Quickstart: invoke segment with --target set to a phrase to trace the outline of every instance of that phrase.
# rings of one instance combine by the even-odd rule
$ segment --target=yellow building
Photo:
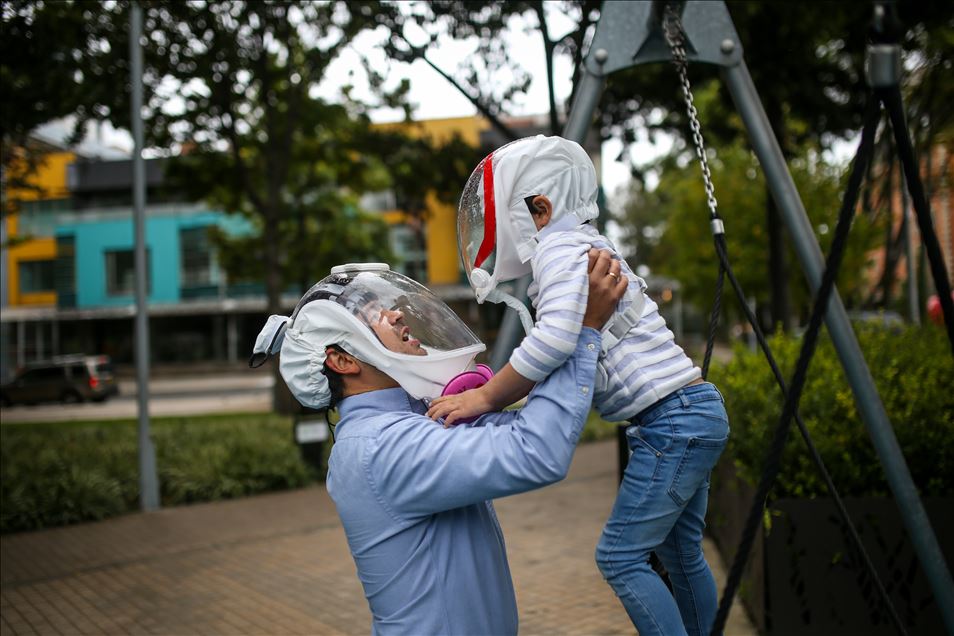
[[[456,231],[457,208],[452,204],[440,202],[435,195],[429,195],[427,201],[427,214],[423,229],[426,248],[422,251],[416,246],[415,235],[419,221],[395,207],[394,197],[385,193],[377,196],[373,195],[365,202],[367,207],[380,210],[392,227],[391,236],[392,249],[401,261],[395,268],[427,285],[457,285],[460,281],[460,271]],[[482,145],[482,135],[489,127],[488,122],[479,116],[423,120],[409,123],[385,124],[380,126],[399,128],[412,136],[428,138],[439,144],[449,141],[455,134],[465,142],[477,149]]]
[[[68,200],[67,165],[75,160],[75,154],[46,146],[39,149],[36,169],[24,179],[29,187],[10,187],[4,192],[5,204],[12,212],[4,218],[6,247],[5,262],[7,293],[6,304],[13,306],[56,306],[53,274],[56,255],[55,216]],[[15,161],[10,171],[15,172],[19,167]],[[30,214],[17,214],[29,210]]]
[[[469,286],[462,280],[457,246],[456,205],[441,202],[433,195],[428,197],[426,218],[423,229],[416,226],[421,221],[396,208],[392,193],[378,193],[365,198],[365,209],[380,211],[391,225],[391,246],[399,260],[395,268],[429,286],[445,299],[474,299]],[[413,136],[429,138],[437,143],[447,142],[455,135],[484,154],[511,141],[491,125],[487,119],[479,116],[464,117],[423,120],[408,123],[382,124],[382,128],[398,128]],[[545,115],[502,118],[503,122],[518,137],[549,133],[549,118]],[[598,132],[594,129],[584,145],[590,155],[599,175],[601,170],[600,151],[601,146]],[[418,230],[423,230],[425,249],[419,249]]]

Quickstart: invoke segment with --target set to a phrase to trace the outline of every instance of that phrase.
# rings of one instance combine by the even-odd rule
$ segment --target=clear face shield
[[[312,287],[301,299],[286,324],[282,337],[280,370],[291,391],[304,405],[327,404],[327,383],[322,373],[326,347],[337,344],[348,353],[388,375],[414,398],[431,399],[442,394],[448,384],[457,377],[478,370],[473,359],[486,348],[473,332],[448,306],[429,290],[406,276],[390,271],[386,264],[352,264],[333,268],[330,275]],[[269,338],[260,336],[263,343]]]
[[[458,350],[484,346],[477,337],[446,304],[424,286],[380,264],[358,264],[335,267],[330,275],[315,285],[303,296],[291,317],[293,327],[300,312],[314,300],[330,300],[344,308],[374,335],[381,347],[390,353],[408,356],[440,356]]]
[[[506,200],[499,200],[494,177],[495,160],[518,142],[507,145],[484,158],[475,169],[465,185],[458,207],[458,247],[463,268],[480,304],[487,300],[504,303],[517,311],[525,330],[529,333],[533,323],[528,310],[522,302],[497,288],[498,283],[514,280],[531,272],[527,259],[519,256],[514,237],[513,221]]]

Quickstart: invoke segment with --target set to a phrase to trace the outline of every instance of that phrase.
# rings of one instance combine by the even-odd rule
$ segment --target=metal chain
[[[718,220],[717,203],[698,116],[694,103],[694,98],[688,78],[688,63],[683,30],[680,19],[673,4],[667,2],[663,23],[664,34],[673,56],[673,62],[677,69],[685,102],[694,144],[702,168],[708,207],[713,220]]]

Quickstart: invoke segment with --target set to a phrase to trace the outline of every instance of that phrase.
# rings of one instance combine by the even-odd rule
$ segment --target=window
[[[397,258],[397,264],[394,270],[425,284],[427,275],[427,256],[425,247],[423,243],[423,238],[408,225],[394,225],[389,228],[389,236],[391,249]]]
[[[359,206],[363,209],[372,212],[383,212],[397,209],[396,197],[393,190],[384,190],[377,192],[368,192],[363,194],[359,201]]]
[[[45,292],[55,290],[54,267],[54,260],[35,260],[33,261],[20,261],[19,268],[20,289],[21,293]]]
[[[107,293],[112,296],[130,295],[135,293],[135,259],[133,250],[105,251],[107,284]],[[147,295],[150,289],[150,270],[149,266],[150,258],[149,250],[146,250],[146,263]]]
[[[52,237],[55,233],[58,220],[58,215],[70,209],[72,202],[68,199],[48,199],[44,200],[20,202],[19,207],[19,220],[18,231],[22,234],[37,237]]]
[[[206,286],[214,284],[214,254],[209,239],[207,226],[180,229],[181,261],[181,284],[183,288],[191,287]]]
[[[21,376],[21,380],[26,384],[38,384],[62,380],[64,377],[64,369],[61,367],[47,367],[45,368],[39,368],[27,371]]]

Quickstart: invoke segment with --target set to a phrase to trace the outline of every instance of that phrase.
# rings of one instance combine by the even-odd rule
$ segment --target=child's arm
[[[519,374],[535,382],[541,381],[567,360],[575,348],[588,298],[588,252],[590,248],[586,237],[573,232],[563,232],[550,237],[539,245],[531,262],[534,284],[537,289],[534,305],[536,310],[536,324],[510,356],[510,363]]]
[[[509,363],[484,386],[456,395],[440,397],[431,402],[427,415],[433,419],[445,418],[445,426],[451,426],[456,421],[477,416],[487,412],[500,410],[529,394],[535,383],[518,372]],[[588,296],[581,326],[600,330],[613,314],[616,304],[625,292],[628,280],[621,274],[619,261],[611,258],[609,252],[590,249],[587,254],[588,286]]]
[[[433,419],[444,418],[444,426],[449,427],[456,421],[473,417],[492,411],[498,411],[528,395],[535,383],[521,375],[508,363],[485,385],[459,394],[435,398],[426,414]]]

